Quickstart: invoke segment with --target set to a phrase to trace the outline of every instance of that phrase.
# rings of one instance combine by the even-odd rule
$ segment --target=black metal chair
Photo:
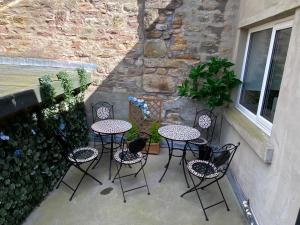
[[[114,119],[114,110],[113,105],[107,102],[101,101],[99,101],[91,106],[92,110],[93,123],[97,122],[98,121],[109,119]],[[94,143],[94,147],[97,148],[96,142],[101,142],[101,150],[97,163],[92,167],[94,168],[97,166],[101,159],[103,155],[103,153],[109,153],[109,147],[106,146],[111,144],[109,143],[105,143],[105,141],[108,141],[103,137],[106,136],[110,136],[106,134],[100,134],[93,131],[92,130],[92,135]]]
[[[127,147],[126,148],[124,143],[123,147],[114,154],[114,158],[117,164],[117,172],[112,181],[113,184],[115,180],[115,179],[119,179],[124,201],[124,203],[126,202],[125,195],[126,192],[129,192],[137,189],[146,187],[148,192],[148,196],[150,193],[144,170],[144,168],[147,162],[151,140],[151,136],[149,134],[142,132],[140,132],[140,134],[138,138],[133,141],[129,143]],[[145,185],[140,186],[125,190],[124,189],[122,182],[122,178],[130,176],[134,176],[135,177],[142,171],[144,177],[145,183]],[[136,165],[137,164],[141,165],[137,172],[132,173],[120,176],[121,169],[127,166],[132,169],[134,165]]]
[[[210,145],[213,139],[214,132],[217,119],[217,116],[210,110],[205,109],[203,110],[197,110],[196,113],[194,122],[193,127],[199,130],[201,134],[199,138],[189,142],[189,143],[190,144],[195,145],[198,147],[199,159],[205,160],[209,159],[210,153],[210,149],[209,145]],[[189,147],[192,151],[192,149],[189,145]]]
[[[213,151],[211,156],[208,161],[202,160],[193,160],[188,162],[187,166],[189,174],[193,184],[193,187],[181,195],[182,198],[186,194],[196,191],[197,196],[199,200],[205,216],[205,217],[208,222],[208,217],[206,213],[207,209],[222,203],[224,202],[228,211],[230,210],[224,196],[219,181],[221,179],[225,176],[228,169],[238,147],[239,147],[240,143],[236,145],[232,144],[227,144],[218,149]],[[209,206],[204,207],[203,203],[200,197],[198,190],[203,189],[216,182],[222,196],[222,200],[216,203]],[[194,176],[200,179],[200,181],[197,185],[192,177]],[[203,184],[206,180],[210,181],[209,183]]]
[[[90,147],[85,147],[75,148],[67,141],[66,137],[63,132],[59,131],[58,130],[55,134],[56,138],[58,142],[64,150],[64,154],[68,163],[68,168],[59,181],[56,187],[56,188],[60,188],[59,187],[62,182],[64,184],[73,191],[72,196],[68,199],[71,201],[83,180],[85,176],[89,176],[90,177],[101,185],[102,185],[102,182],[100,181],[88,172],[88,171],[93,164],[96,160],[98,155],[98,150],[94,148]],[[82,177],[78,183],[75,188],[71,186],[67,183],[64,180],[64,178],[72,166],[73,166],[83,173]],[[82,167],[82,164],[86,164],[89,163],[87,167]]]

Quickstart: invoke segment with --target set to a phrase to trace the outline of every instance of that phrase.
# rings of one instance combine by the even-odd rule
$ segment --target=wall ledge
[[[259,128],[252,122],[240,112],[236,109],[232,107],[231,107],[227,109],[226,109],[223,114],[226,120],[239,134],[249,145],[254,152],[258,155],[260,159],[262,159],[264,163],[270,164],[272,161],[273,156],[274,148],[270,142],[270,137],[267,135]]]
[[[241,20],[238,25],[238,28],[248,28],[259,25],[276,20],[284,18],[291,16],[295,14],[295,10],[300,6],[299,2],[295,2],[291,4],[282,3],[272,7],[270,7],[257,14],[245,19]]]

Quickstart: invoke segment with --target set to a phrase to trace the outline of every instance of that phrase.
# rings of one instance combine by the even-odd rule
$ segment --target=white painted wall
[[[222,143],[241,141],[241,145],[233,161],[231,168],[237,180],[246,195],[250,200],[252,207],[260,225],[294,225],[300,205],[300,7],[293,12],[294,16],[294,23],[282,82],[270,140],[274,148],[274,156],[271,164],[267,164],[262,161],[255,152],[231,125],[225,121],[223,126],[222,137]],[[281,15],[285,15],[285,10],[291,6],[296,4],[300,5],[300,1],[286,0],[241,0],[241,22],[249,21],[259,22],[259,17],[254,21],[255,14],[262,15],[263,10],[267,10],[271,15],[276,17],[279,11]],[[236,49],[236,62],[240,63],[239,57],[243,51]],[[241,48],[244,44],[238,43],[235,45]],[[242,35],[239,35],[242,42]]]

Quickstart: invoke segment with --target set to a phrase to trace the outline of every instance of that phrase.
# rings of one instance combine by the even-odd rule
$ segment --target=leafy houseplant
[[[129,142],[132,141],[137,138],[139,134],[139,130],[137,125],[134,121],[130,121],[132,125],[132,128],[128,131],[125,133],[125,140]]]
[[[159,127],[159,123],[155,121],[154,120],[151,124],[150,129],[149,127],[149,132],[151,136],[151,143],[159,143],[161,139],[161,137],[158,132]]]
[[[150,154],[159,154],[160,150],[160,143],[161,137],[158,132],[159,127],[159,123],[157,121],[153,121],[150,126],[149,130],[150,136],[151,134],[151,139],[149,151]],[[149,145],[145,146],[148,147],[148,146]]]
[[[208,62],[198,65],[192,68],[187,79],[183,81],[181,85],[177,87],[179,95],[189,97],[196,100],[203,101],[213,110],[215,107],[222,106],[226,103],[231,103],[231,91],[242,82],[236,78],[236,74],[231,68],[234,64],[226,59],[218,58],[211,58]]]

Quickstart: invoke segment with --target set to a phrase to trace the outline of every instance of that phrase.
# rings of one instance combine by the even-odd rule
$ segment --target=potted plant
[[[124,136],[125,140],[127,143],[132,141],[136,139],[137,137],[138,139],[139,131],[137,124],[133,121],[130,121],[131,125],[132,123],[132,128],[128,131],[126,132]]]
[[[149,154],[159,154],[160,152],[160,143],[161,137],[158,132],[159,127],[159,123],[157,121],[153,121],[150,126],[149,131],[150,136],[151,134],[151,139],[149,151]],[[148,145],[145,146],[148,147]]]
[[[178,94],[181,96],[185,96],[200,101],[204,101],[207,106],[213,111],[216,107],[223,106],[224,104],[232,102],[231,97],[231,91],[242,82],[236,78],[236,74],[231,68],[234,64],[226,59],[222,58],[216,58],[212,57],[208,62],[197,65],[192,68],[187,79],[184,80],[182,84],[178,86]]]

